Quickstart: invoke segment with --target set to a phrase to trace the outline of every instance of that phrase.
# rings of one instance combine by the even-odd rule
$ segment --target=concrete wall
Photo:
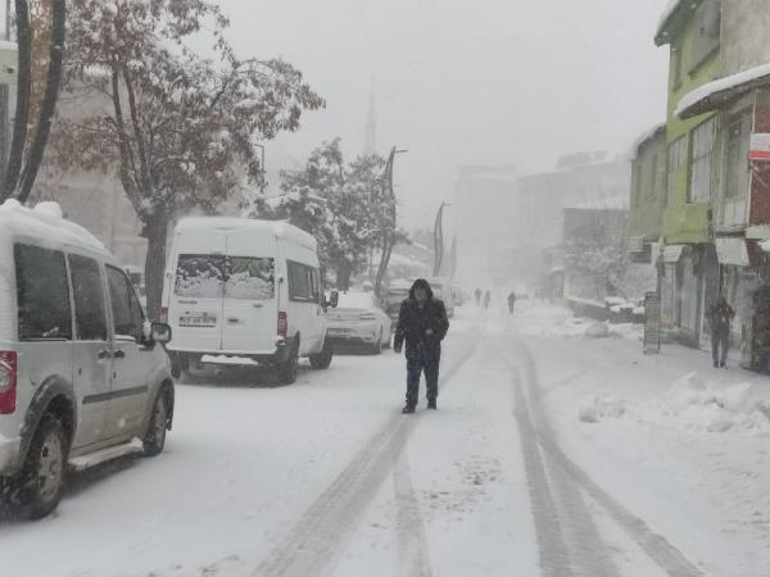
[[[722,57],[721,76],[726,76],[770,62],[770,43],[768,39],[770,35],[770,7],[767,0],[722,0]]]

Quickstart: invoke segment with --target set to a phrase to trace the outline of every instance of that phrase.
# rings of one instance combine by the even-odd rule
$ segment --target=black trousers
[[[723,331],[714,331],[712,334],[712,356],[714,364],[725,364],[729,348],[730,340],[730,336],[729,332]],[[720,354],[720,345],[721,347],[721,357]]]
[[[419,385],[421,376],[424,371],[425,375],[428,400],[436,400],[438,393],[438,385],[440,357],[434,358],[407,358],[407,381],[406,404],[411,407],[416,407],[419,396]]]

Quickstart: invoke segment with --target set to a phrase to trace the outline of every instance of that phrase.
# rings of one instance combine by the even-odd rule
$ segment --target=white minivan
[[[0,206],[0,507],[10,506],[28,518],[40,518],[53,511],[61,498],[68,468],[81,469],[140,450],[150,457],[163,451],[166,431],[171,428],[174,408],[174,389],[169,360],[163,344],[171,338],[168,326],[148,323],[133,286],[119,261],[89,232],[63,218],[59,205],[45,202],[30,210],[11,200]]]
[[[326,308],[336,305],[336,292],[328,303],[322,291],[316,240],[306,232],[285,223],[226,217],[189,217],[181,220],[175,229],[167,267],[163,301],[165,317],[174,332],[174,343],[168,347],[172,357],[174,374],[178,377],[193,364],[198,364],[204,356],[227,357],[230,362],[257,362],[275,367],[280,381],[288,385],[296,380],[298,358],[308,357],[314,369],[328,369],[333,356],[332,343],[326,340]]]

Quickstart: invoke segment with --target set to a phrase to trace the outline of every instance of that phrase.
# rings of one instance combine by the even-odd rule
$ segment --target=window
[[[226,262],[226,273],[224,287],[225,297],[240,300],[270,300],[274,298],[275,292],[275,261],[271,258],[237,257],[227,257]]]
[[[732,121],[727,129],[726,160],[725,197],[730,198],[744,197],[748,195],[750,184],[750,174],[749,151],[752,126],[752,113],[744,113]]]
[[[116,337],[132,337],[139,343],[142,339],[142,332],[144,319],[141,307],[136,296],[130,279],[120,270],[112,267],[107,267],[107,278],[110,291],[110,299]]]
[[[677,176],[686,159],[687,136],[683,136],[670,144],[668,148],[667,194],[667,205],[672,206],[674,205]]]
[[[703,63],[713,52],[719,48],[721,31],[721,4],[720,0],[704,0],[697,9],[694,16],[694,35],[692,49],[692,62],[691,71],[695,69]]]
[[[290,300],[301,302],[319,302],[320,296],[318,271],[311,267],[296,262],[288,261],[289,292]]]
[[[683,54],[682,45],[678,46],[672,47],[671,70],[672,70],[673,86],[674,90],[678,89],[681,85],[682,81],[683,59]]]
[[[652,199],[655,197],[657,184],[658,164],[658,156],[654,155],[651,162],[650,171],[650,177],[647,189],[648,198]]]
[[[643,180],[643,166],[641,162],[636,166],[635,184],[634,189],[634,206],[639,207],[640,205],[643,187],[642,178]]]
[[[225,256],[215,255],[188,255],[179,255],[175,280],[175,294],[180,297],[191,298],[221,298],[224,293],[225,264]]]
[[[18,311],[18,328],[20,340],[68,340],[72,338],[72,324],[69,286],[68,282],[64,254],[59,252],[26,245],[17,244],[14,248],[17,289]]]
[[[92,259],[76,255],[68,255],[71,273],[75,307],[76,311],[75,315],[78,339],[84,341],[107,341],[107,327],[104,300],[104,287],[98,263]]]
[[[706,202],[710,200],[712,184],[712,172],[714,145],[714,135],[715,121],[712,119],[701,124],[693,131],[692,150],[692,161],[690,177],[690,202],[695,203]]]

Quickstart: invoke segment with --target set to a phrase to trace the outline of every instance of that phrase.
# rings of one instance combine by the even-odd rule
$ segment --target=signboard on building
[[[645,316],[644,339],[644,354],[659,354],[661,350],[661,314],[660,297],[657,292],[647,292],[645,298]]]
[[[755,133],[751,135],[749,156],[752,161],[770,160],[770,133]]]

